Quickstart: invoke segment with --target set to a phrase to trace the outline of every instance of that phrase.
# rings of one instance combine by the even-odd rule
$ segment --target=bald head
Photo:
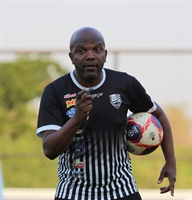
[[[78,43],[83,43],[90,42],[88,43],[98,42],[102,43],[105,48],[105,44],[104,39],[101,33],[97,30],[91,27],[84,27],[82,28],[81,28],[74,32],[72,36],[71,35],[70,44],[70,51],[72,51],[73,47]]]

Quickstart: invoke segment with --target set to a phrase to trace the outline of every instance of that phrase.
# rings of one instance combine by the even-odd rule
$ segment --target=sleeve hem
[[[154,112],[157,108],[157,106],[152,98],[151,97],[152,104],[153,102],[153,107],[152,107],[146,112],[150,113]]]
[[[42,133],[43,131],[52,130],[58,130],[62,127],[61,126],[55,125],[44,125],[46,126],[42,126],[37,129],[36,134],[37,136],[42,137]]]

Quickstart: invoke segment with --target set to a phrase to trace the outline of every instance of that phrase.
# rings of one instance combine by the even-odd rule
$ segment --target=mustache
[[[91,66],[98,67],[98,64],[94,62],[87,62],[83,64],[83,67],[87,67]]]

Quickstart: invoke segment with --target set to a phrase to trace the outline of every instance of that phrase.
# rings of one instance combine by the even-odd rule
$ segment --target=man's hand
[[[163,180],[165,177],[169,179],[169,186],[165,187],[161,187],[160,189],[160,193],[162,194],[170,191],[172,196],[174,196],[174,186],[176,179],[176,166],[175,162],[167,163],[166,161],[166,163],[163,167],[160,174],[159,178],[157,182],[159,184],[163,182]]]
[[[85,121],[87,118],[89,114],[89,113],[93,106],[92,105],[93,96],[90,94],[88,94],[88,89],[87,89],[80,91],[77,96],[76,101],[76,113],[74,117],[78,118],[81,121]]]

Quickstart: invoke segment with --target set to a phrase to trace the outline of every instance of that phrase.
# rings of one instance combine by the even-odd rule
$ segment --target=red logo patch
[[[76,93],[72,94],[68,94],[64,95],[64,99],[72,98],[76,96]]]

